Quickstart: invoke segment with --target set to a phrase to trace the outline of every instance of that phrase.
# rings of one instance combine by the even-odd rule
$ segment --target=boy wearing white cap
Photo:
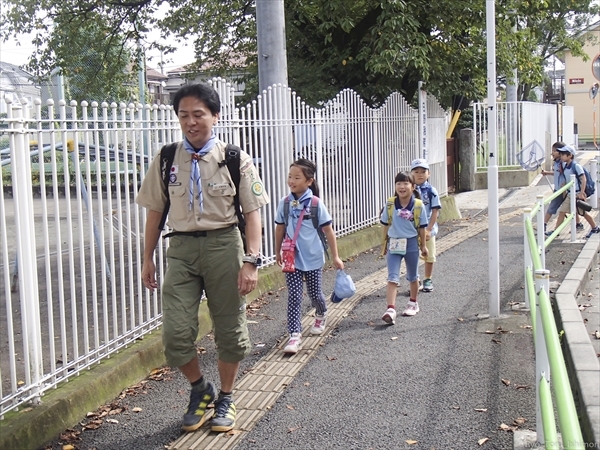
[[[574,174],[579,181],[575,183],[576,191],[576,200],[586,201],[585,189],[586,185],[586,178],[582,166],[574,160],[576,153],[575,149],[568,145],[558,149],[562,161],[564,165],[564,173],[566,181],[570,181],[570,175]],[[560,227],[566,216],[570,211],[570,190],[566,196],[562,204],[558,210],[558,215],[556,223],[556,228]],[[582,215],[591,227],[591,229],[585,237],[590,238],[593,234],[600,233],[600,227],[598,227],[593,218],[586,210]]]
[[[428,251],[428,255],[425,259],[425,277],[422,288],[423,292],[429,292],[433,291],[432,275],[433,271],[433,266],[436,260],[436,248],[435,239],[438,229],[437,220],[441,206],[437,190],[428,181],[430,174],[429,165],[425,159],[415,159],[411,165],[411,172],[416,184],[416,190],[420,192],[421,199],[425,207],[428,219],[428,225],[425,230],[426,234],[426,243]]]

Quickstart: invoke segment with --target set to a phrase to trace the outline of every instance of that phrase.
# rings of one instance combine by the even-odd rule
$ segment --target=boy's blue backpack
[[[584,193],[586,197],[586,198],[592,196],[595,192],[595,184],[591,177],[590,173],[586,168],[582,166],[583,171],[586,178],[586,185]],[[581,187],[581,182],[579,177],[577,177],[578,182],[580,187]]]

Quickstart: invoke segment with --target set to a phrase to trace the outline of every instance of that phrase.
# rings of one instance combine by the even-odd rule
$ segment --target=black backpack
[[[226,159],[218,163],[219,167],[227,166],[231,177],[235,187],[236,193],[234,197],[234,204],[238,221],[238,227],[242,235],[245,236],[245,221],[241,211],[239,197],[240,171],[240,148],[231,144],[227,144],[225,151]],[[164,227],[170,207],[170,199],[168,187],[171,169],[178,143],[174,143],[163,146],[160,152],[161,164],[161,172],[164,185],[164,190],[167,200],[158,228],[162,231]]]

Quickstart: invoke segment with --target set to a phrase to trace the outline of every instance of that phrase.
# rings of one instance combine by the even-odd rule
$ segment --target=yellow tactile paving
[[[326,331],[324,335],[303,337],[302,349],[295,355],[285,355],[281,350],[285,344],[285,338],[278,344],[238,381],[234,394],[237,409],[236,428],[233,432],[217,434],[210,431],[209,427],[205,426],[194,432],[185,434],[167,448],[170,450],[215,449],[230,449],[251,430],[260,417],[273,405],[288,384],[292,382],[294,377],[325,342],[328,334],[362,298],[385,287],[388,268],[384,268],[356,282],[357,293],[352,297],[332,306],[328,315]],[[488,221],[477,222],[443,237],[436,243],[439,254],[488,229]],[[314,309],[304,317],[302,322],[305,329],[311,328],[314,318]],[[505,222],[524,213],[519,209],[510,213],[500,216],[500,222]]]

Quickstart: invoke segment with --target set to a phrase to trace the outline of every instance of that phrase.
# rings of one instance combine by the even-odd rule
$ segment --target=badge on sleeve
[[[255,194],[253,195],[259,196],[263,194],[264,190],[262,183],[258,182],[254,182],[251,186],[251,191]]]

